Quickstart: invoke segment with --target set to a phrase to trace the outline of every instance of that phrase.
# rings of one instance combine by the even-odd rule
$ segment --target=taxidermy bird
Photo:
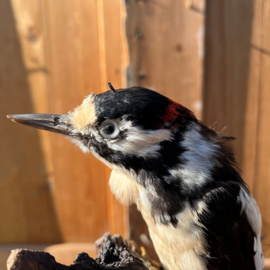
[[[145,88],[137,87],[116,90],[109,84],[112,90],[99,94],[93,94],[85,98],[81,105],[66,115],[39,114],[13,115],[7,116],[15,122],[58,133],[68,137],[85,152],[91,152],[113,170],[109,183],[111,190],[122,204],[129,205],[135,203],[147,224],[152,241],[164,269],[174,270],[179,269],[187,270],[224,269],[247,270],[251,269],[262,270],[264,263],[261,244],[261,215],[256,203],[236,168],[234,157],[229,145],[228,138],[222,137],[198,121],[192,112],[183,106],[156,92]]]

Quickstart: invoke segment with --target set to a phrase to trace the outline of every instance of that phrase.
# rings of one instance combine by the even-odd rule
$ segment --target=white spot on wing
[[[260,212],[256,202],[252,195],[247,193],[242,187],[237,198],[238,202],[241,203],[241,212],[245,211],[249,222],[255,234],[259,234],[260,233],[262,224]]]
[[[262,255],[261,257],[262,252],[261,239],[261,230],[262,224],[261,215],[259,209],[255,200],[252,195],[247,193],[242,187],[237,198],[237,200],[241,205],[241,214],[244,210],[245,211],[248,221],[256,236],[255,238],[254,236],[254,250],[255,254],[254,258],[256,269],[257,270],[262,270],[264,266],[264,259]]]
[[[254,248],[253,246],[254,250],[255,254],[258,250],[258,246],[257,239],[258,238],[254,237]]]
[[[207,140],[201,135],[199,126],[195,124],[191,124],[191,125],[184,135],[183,141],[181,142],[181,146],[188,150],[183,152],[180,157],[185,163],[170,170],[170,172],[173,176],[182,178],[183,182],[190,187],[200,186],[211,179],[211,170],[214,166],[218,165],[215,158],[220,147],[219,145],[213,142]]]

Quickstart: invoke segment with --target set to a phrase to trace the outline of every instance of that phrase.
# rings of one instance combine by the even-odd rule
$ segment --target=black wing
[[[239,195],[240,187],[238,184],[230,183],[220,183],[220,185],[206,194],[204,201],[207,207],[203,212],[198,214],[200,222],[205,226],[204,231],[207,244],[207,249],[209,252],[205,257],[208,262],[208,269],[231,270],[252,270],[256,269],[254,259],[255,252],[254,249],[255,234],[248,221],[245,211],[241,211],[242,204],[237,197]]]

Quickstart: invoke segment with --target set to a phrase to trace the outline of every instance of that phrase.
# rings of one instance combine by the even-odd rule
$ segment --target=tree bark
[[[98,258],[94,259],[90,257],[87,253],[82,253],[78,254],[72,265],[68,266],[58,263],[52,255],[46,252],[40,251],[35,251],[23,249],[16,249],[12,251],[7,261],[7,270],[21,270],[25,269],[34,270],[77,270],[96,269],[100,270],[104,269],[109,270],[119,269],[124,270],[148,270],[146,269],[156,270],[161,269],[159,265],[148,257],[143,248],[140,249],[133,241],[126,240],[118,235],[111,235],[108,233],[96,241],[97,252],[99,253]]]

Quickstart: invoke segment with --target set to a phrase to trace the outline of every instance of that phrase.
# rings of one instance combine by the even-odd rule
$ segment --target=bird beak
[[[16,114],[12,115],[7,115],[7,118],[11,119],[14,122],[23,124],[34,127],[40,129],[54,132],[65,135],[72,135],[72,130],[70,122],[70,120],[67,115],[55,114]]]

